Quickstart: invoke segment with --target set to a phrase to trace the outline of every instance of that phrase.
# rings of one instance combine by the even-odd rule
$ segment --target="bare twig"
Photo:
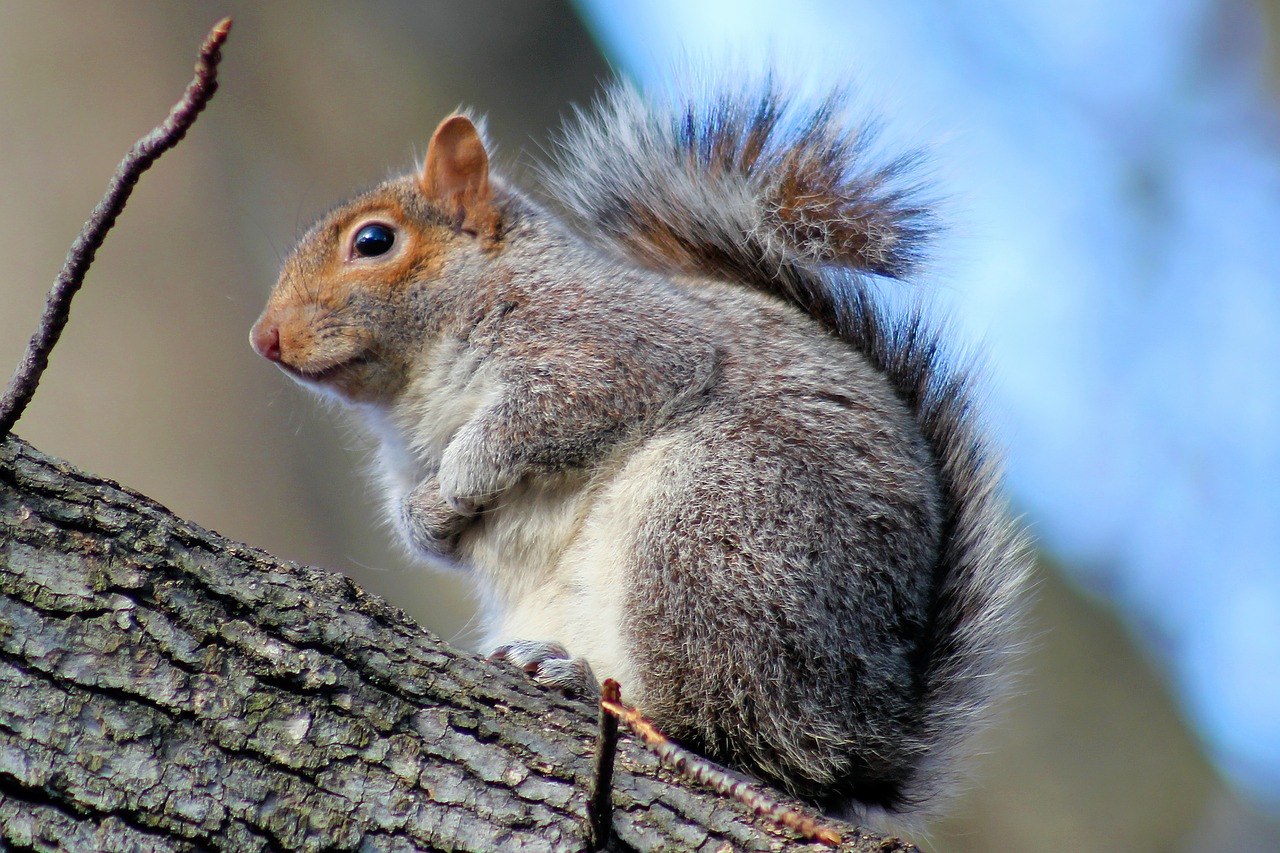
[[[601,702],[599,712],[599,732],[595,759],[595,769],[588,807],[591,825],[592,850],[603,850],[609,837],[612,821],[612,779],[617,748],[618,728],[618,717],[606,706],[606,702],[621,704],[619,683],[613,679],[604,679],[601,690]]]
[[[738,800],[757,813],[797,832],[809,840],[838,846],[843,840],[839,832],[810,816],[777,802],[741,780],[735,778],[713,763],[673,743],[635,709],[620,702],[616,681],[612,692],[608,691],[606,681],[601,700],[601,707],[614,715],[645,742],[661,761],[687,777],[705,785],[723,796]]]
[[[164,122],[134,144],[117,169],[103,198],[98,204],[73,245],[49,295],[41,321],[0,402],[0,437],[10,432],[34,394],[51,352],[68,320],[71,299],[79,289],[96,253],[124,207],[138,179],[162,154],[180,141],[217,90],[216,69],[221,57],[220,51],[231,27],[231,18],[224,18],[213,27],[202,46],[195,68],[195,76]]]

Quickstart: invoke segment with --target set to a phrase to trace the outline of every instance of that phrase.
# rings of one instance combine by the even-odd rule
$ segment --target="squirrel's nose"
[[[280,335],[278,326],[273,323],[260,323],[254,326],[251,335],[251,343],[254,349],[263,357],[273,362],[279,362],[281,358]]]

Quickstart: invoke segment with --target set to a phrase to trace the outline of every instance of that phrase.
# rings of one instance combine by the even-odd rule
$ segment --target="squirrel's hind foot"
[[[508,662],[522,669],[534,682],[560,691],[570,696],[591,700],[598,698],[600,689],[599,684],[587,660],[580,657],[572,657],[562,645],[553,642],[533,641],[516,641],[499,646],[489,655],[491,660]]]

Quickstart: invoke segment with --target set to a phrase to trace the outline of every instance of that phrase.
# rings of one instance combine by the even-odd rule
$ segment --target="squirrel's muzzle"
[[[251,331],[250,340],[255,351],[261,356],[273,362],[279,362],[281,358],[280,335],[278,326],[270,322],[263,322],[267,319],[264,317],[255,324]]]

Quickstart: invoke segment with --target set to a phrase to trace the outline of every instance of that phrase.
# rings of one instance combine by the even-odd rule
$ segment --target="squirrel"
[[[770,81],[686,98],[649,99],[631,84],[617,84],[562,131],[557,162],[543,173],[549,209],[493,171],[482,125],[465,111],[449,116],[434,131],[422,167],[373,187],[321,217],[293,249],[250,337],[255,350],[302,384],[355,410],[378,441],[376,472],[389,519],[412,551],[449,560],[470,574],[480,594],[485,650],[522,668],[539,682],[587,697],[598,691],[596,675],[612,677],[665,735],[837,815],[905,820],[932,813],[950,784],[959,747],[984,718],[1011,653],[1030,549],[999,495],[1000,462],[978,419],[972,366],[952,363],[942,335],[918,310],[892,313],[877,294],[878,278],[905,279],[918,267],[936,218],[913,179],[914,155],[872,165],[867,127],[846,121],[843,94],[806,106]]]

